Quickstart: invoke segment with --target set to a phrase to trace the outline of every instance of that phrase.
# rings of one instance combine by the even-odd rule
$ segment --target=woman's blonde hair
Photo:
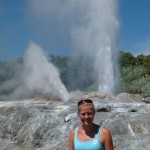
[[[84,100],[81,99],[78,103],[78,113],[80,111],[81,107],[86,106],[90,106],[93,110],[95,113],[95,108],[92,100],[88,99],[84,99]]]

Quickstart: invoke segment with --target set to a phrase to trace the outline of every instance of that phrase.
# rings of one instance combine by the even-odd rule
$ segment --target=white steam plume
[[[117,4],[118,0],[62,0],[28,0],[28,12],[34,25],[38,25],[37,27],[43,28],[42,32],[53,32],[54,28],[52,25],[54,23],[58,30],[64,29],[68,31],[62,33],[66,33],[70,32],[70,35],[62,34],[65,38],[72,38],[72,46],[73,52],[76,56],[76,61],[75,63],[80,61],[80,69],[78,72],[78,78],[76,81],[78,86],[82,85],[86,85],[87,72],[93,78],[95,78],[95,83],[98,84],[97,88],[99,91],[103,91],[112,93],[116,93],[115,92],[117,88],[119,75],[118,74],[117,56],[118,50],[116,45],[118,29],[119,27],[119,23],[117,19]],[[88,70],[89,65],[92,65],[92,69]]]
[[[25,64],[23,83],[24,81],[25,86],[31,91],[38,91],[38,92],[43,94],[44,95],[52,95],[57,96],[63,99],[63,100],[67,100],[68,98],[67,90],[61,81],[59,76],[59,72],[55,66],[51,63],[48,60],[41,47],[38,46],[32,43],[31,43],[29,48],[28,49],[25,57],[25,61],[24,66]]]
[[[10,94],[11,99],[17,99],[30,97],[43,96],[55,96],[60,98],[65,101],[68,100],[68,95],[67,91],[65,87],[61,81],[59,76],[59,72],[55,66],[49,61],[41,47],[40,47],[33,43],[30,43],[30,45],[28,49],[24,58],[24,60],[22,68],[19,72],[16,73],[16,78],[5,83],[5,84],[2,89],[15,89],[11,95]]]
[[[98,90],[101,91],[113,93],[116,92],[118,77],[118,72],[117,67],[118,69],[117,61],[118,63],[117,56],[118,50],[116,46],[117,35],[118,31],[119,25],[117,18],[117,1],[115,0],[91,0],[93,1],[89,1],[89,2],[86,13],[82,19],[82,23],[73,28],[73,37],[76,50],[79,58],[82,56],[84,67],[84,68],[89,66],[85,66],[85,64],[91,63],[91,59],[93,62],[94,70],[93,74],[97,74],[98,84]]]

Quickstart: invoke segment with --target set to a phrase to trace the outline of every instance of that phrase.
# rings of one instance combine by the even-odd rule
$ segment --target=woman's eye
[[[88,115],[92,115],[94,113],[88,113]]]
[[[88,115],[89,116],[94,114],[92,113],[84,113],[80,115],[83,116]]]
[[[87,114],[81,114],[81,116],[85,116]]]

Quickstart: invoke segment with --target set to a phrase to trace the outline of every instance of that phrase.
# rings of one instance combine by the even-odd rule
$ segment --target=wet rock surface
[[[0,102],[0,150],[63,150],[67,150],[68,139],[69,131],[75,127],[80,125],[80,121],[76,113],[77,103],[78,99],[73,97],[67,102],[57,101],[46,99],[32,99],[21,101],[14,101]],[[89,98],[93,100],[95,105],[96,110],[95,123],[101,125],[110,129],[113,137],[114,150],[150,150],[150,108],[148,104],[132,95],[126,93],[122,93],[115,96],[105,93],[92,92],[94,93],[87,93],[77,98]]]

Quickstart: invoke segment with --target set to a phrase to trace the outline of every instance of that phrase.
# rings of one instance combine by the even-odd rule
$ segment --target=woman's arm
[[[68,150],[74,150],[74,136],[75,130],[71,130],[70,132],[69,139]]]
[[[104,140],[104,144],[105,150],[113,150],[113,145],[111,133],[107,128],[103,128],[102,131],[103,138]]]

